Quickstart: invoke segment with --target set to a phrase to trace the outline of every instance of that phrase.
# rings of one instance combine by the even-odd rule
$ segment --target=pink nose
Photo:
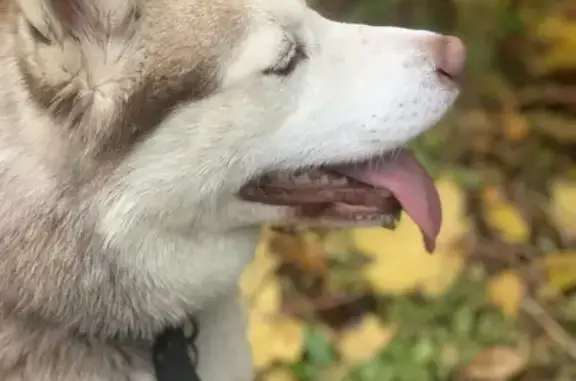
[[[446,78],[458,84],[463,80],[466,63],[466,48],[463,42],[460,38],[453,36],[441,36],[433,40],[431,50],[436,71],[440,77]]]

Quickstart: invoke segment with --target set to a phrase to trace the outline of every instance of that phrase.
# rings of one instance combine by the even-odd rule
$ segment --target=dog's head
[[[131,223],[142,218],[164,224],[220,230],[267,222],[302,221],[356,225],[360,220],[378,224],[388,220],[411,187],[424,189],[415,198],[429,197],[429,180],[402,179],[409,167],[419,172],[408,153],[395,150],[436,123],[457,97],[465,52],[460,40],[427,31],[337,23],[322,17],[297,0],[18,0],[20,12],[17,23],[20,67],[36,106],[47,111],[64,131],[59,131],[70,154],[88,158],[66,162],[74,174],[92,173],[87,167],[106,163],[106,181],[98,195],[103,223],[109,231],[128,231]],[[439,217],[427,216],[429,233],[433,236]],[[380,176],[384,166],[393,167],[392,180]],[[437,209],[435,199],[419,208]]]

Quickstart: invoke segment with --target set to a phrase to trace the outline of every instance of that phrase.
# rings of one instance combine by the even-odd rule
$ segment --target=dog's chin
[[[434,250],[436,238],[439,234],[441,222],[441,210],[440,200],[432,179],[417,162],[408,150],[402,149],[359,162],[342,164],[338,163],[319,166],[269,172],[249,181],[241,187],[238,196],[245,201],[267,205],[289,210],[292,218],[286,219],[306,224],[334,227],[353,227],[374,226],[395,227],[403,210],[406,212],[420,228],[423,234],[426,248],[430,251]]]

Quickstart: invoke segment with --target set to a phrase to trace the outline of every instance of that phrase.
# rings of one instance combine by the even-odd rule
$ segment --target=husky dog
[[[246,381],[253,377],[237,283],[244,268],[251,261],[262,223],[337,226],[372,226],[386,223],[402,209],[419,224],[429,251],[440,228],[440,203],[431,179],[402,145],[436,124],[458,96],[466,52],[460,39],[428,31],[338,23],[322,17],[300,0],[0,0],[0,380],[5,381],[157,381],[151,353],[154,339],[168,327],[179,326],[193,316],[199,327],[197,372],[203,381]]]

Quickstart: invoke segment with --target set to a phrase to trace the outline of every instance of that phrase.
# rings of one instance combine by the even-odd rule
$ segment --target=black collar
[[[195,343],[198,333],[198,325],[192,318],[192,334],[187,336],[183,327],[173,328],[168,328],[159,334],[156,338],[153,345],[153,361],[156,377],[158,381],[201,381],[196,371],[198,356]],[[190,352],[191,350],[193,355],[191,360]]]

